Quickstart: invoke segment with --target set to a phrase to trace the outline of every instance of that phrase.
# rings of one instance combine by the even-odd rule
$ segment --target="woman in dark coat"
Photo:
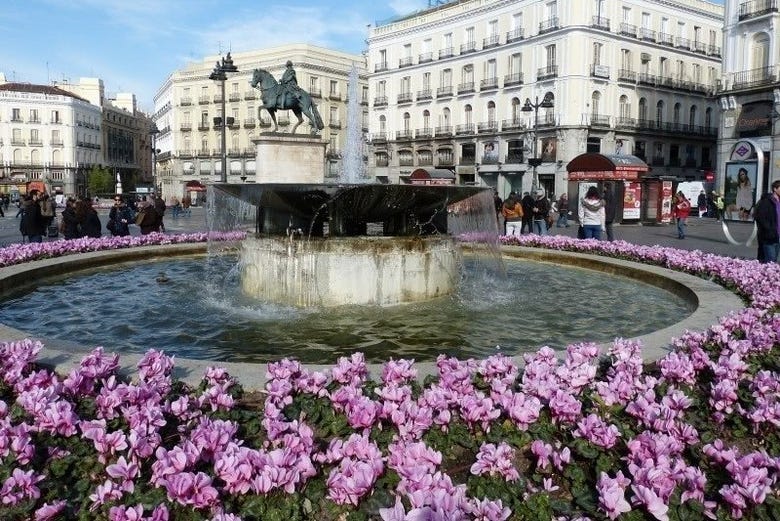
[[[75,210],[75,205],[76,201],[72,198],[68,198],[66,202],[66,206],[61,215],[61,222],[60,229],[65,239],[74,239],[79,237],[79,222]]]
[[[80,199],[76,206],[76,214],[79,219],[79,223],[81,231],[81,236],[96,238],[102,237],[102,226],[98,215],[95,209],[93,208],[91,199]]]

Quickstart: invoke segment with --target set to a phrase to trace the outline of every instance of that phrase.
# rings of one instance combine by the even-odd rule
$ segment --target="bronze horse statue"
[[[286,89],[280,106],[277,102],[280,92],[284,87],[265,69],[258,68],[254,70],[253,77],[249,84],[254,88],[259,88],[261,92],[261,98],[263,105],[259,108],[264,108],[268,111],[274,126],[273,132],[279,130],[275,114],[277,110],[292,110],[299,121],[292,128],[291,133],[295,133],[296,129],[303,121],[302,114],[305,114],[312,124],[312,134],[325,128],[320,115],[310,95],[302,89],[296,88],[295,94]]]

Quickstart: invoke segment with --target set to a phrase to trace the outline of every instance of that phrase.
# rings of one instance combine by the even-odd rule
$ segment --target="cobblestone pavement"
[[[729,223],[729,230],[733,238],[742,244],[734,245],[727,240],[722,228],[722,224],[713,219],[693,217],[688,220],[687,236],[684,240],[677,239],[676,225],[614,225],[614,238],[641,245],[659,245],[689,250],[699,250],[726,256],[741,258],[755,258],[757,250],[755,244],[749,247],[744,245],[750,236],[753,227],[752,223]],[[165,219],[166,233],[176,233],[206,231],[205,207],[192,207],[190,216],[181,216],[177,219],[172,219],[172,212],[166,212]],[[0,217],[0,246],[21,242],[22,238],[19,232],[19,218],[15,218],[16,209],[12,206],[4,217]],[[549,231],[555,235],[564,235],[574,237],[576,233],[576,223],[572,223],[567,229],[554,227]],[[99,210],[105,234],[109,233],[104,229],[108,214],[108,210]],[[131,235],[139,235],[141,230],[136,226],[131,226]]]

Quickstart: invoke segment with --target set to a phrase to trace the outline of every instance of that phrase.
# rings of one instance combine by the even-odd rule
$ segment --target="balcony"
[[[206,104],[210,103],[210,98],[207,94],[206,96],[201,96],[198,98],[199,104]]]
[[[636,38],[637,36],[637,28],[635,25],[623,22],[621,22],[618,32],[619,34]]]
[[[654,75],[647,73],[641,73],[639,74],[639,78],[638,80],[639,84],[650,85],[655,85],[656,83],[656,78]]]
[[[524,84],[523,73],[515,73],[513,74],[509,74],[504,76],[504,86],[505,88],[509,86],[518,85]]]
[[[183,149],[178,152],[179,157],[184,158],[191,158],[195,155],[194,154],[193,150],[189,149]]]
[[[549,66],[539,68],[537,71],[537,81],[547,80],[554,78],[558,76],[558,65],[547,65]]]
[[[707,54],[711,56],[721,57],[721,48],[718,46],[712,45],[708,45],[707,48]]]
[[[381,159],[377,158],[376,161],[376,167],[388,167],[389,165],[389,161],[386,157]]]
[[[411,92],[404,92],[406,93],[402,93],[398,94],[397,99],[397,104],[403,104],[412,103],[413,99],[413,96]]]
[[[767,85],[777,82],[777,77],[775,76],[773,67],[764,67],[734,73],[732,87],[734,89],[741,89],[750,88]]]
[[[598,64],[591,64],[590,76],[596,78],[609,79],[610,75],[610,70],[609,66]]]
[[[180,99],[180,106],[191,106],[192,104],[192,98],[190,97],[184,97]]]
[[[625,82],[636,83],[637,75],[635,71],[628,69],[619,69],[618,72],[617,80]]]
[[[460,49],[460,54],[467,54],[473,52],[477,50],[475,41],[472,41],[461,44]]]
[[[341,129],[342,127],[341,122],[337,120],[331,120],[328,125],[330,129]]]
[[[374,98],[373,106],[376,107],[382,106],[386,106],[388,105],[388,101],[387,96],[378,96]]]
[[[209,124],[206,122],[201,122],[198,126],[198,130],[201,131],[208,131],[210,128]]]
[[[739,19],[740,21],[761,16],[767,14],[778,12],[778,0],[750,0],[739,5]]]
[[[183,132],[191,131],[192,129],[192,124],[189,122],[184,122],[180,124],[180,131],[185,131]]]
[[[418,165],[423,166],[432,166],[433,164],[433,159],[431,155],[422,155],[422,154],[418,156]]]
[[[506,33],[506,42],[509,43],[520,40],[524,39],[524,28],[516,28],[511,30]]]
[[[228,98],[230,102],[236,102],[240,101],[242,97],[240,92],[232,92],[230,93],[229,94],[229,98]]]
[[[413,157],[409,156],[402,155],[400,156],[399,157],[399,166],[404,167],[402,166],[406,166],[409,167],[414,166],[414,162]]]
[[[382,143],[387,141],[387,136],[386,132],[377,132],[379,133],[374,133],[370,135],[370,139],[372,143]]]
[[[417,101],[431,100],[433,98],[433,94],[431,89],[425,89],[423,90],[417,91]]]
[[[474,82],[465,82],[458,85],[458,94],[460,95],[464,94],[473,93],[475,92],[475,86]]]
[[[289,126],[290,122],[289,116],[288,115],[284,115],[282,116],[278,116],[277,118],[277,122],[279,126]]]
[[[427,52],[419,54],[418,59],[418,63],[425,63],[433,61],[433,53],[431,52]]]
[[[255,128],[256,124],[256,122],[254,118],[245,118],[243,124],[244,128]]]
[[[259,127],[269,127],[271,126],[271,122],[270,119],[259,118],[258,123]]]
[[[413,134],[411,130],[409,129],[405,129],[407,130],[396,131],[396,140],[412,140],[413,138]]]
[[[657,42],[658,43],[662,45],[673,46],[674,38],[671,34],[665,33],[660,33]]]
[[[255,100],[257,95],[257,94],[255,90],[249,90],[244,92],[244,99],[247,100]]]
[[[42,147],[43,143],[41,139],[39,138],[31,138],[29,141],[28,145],[32,147]]]
[[[453,134],[453,130],[451,126],[438,126],[440,127],[436,127],[435,132],[436,137],[443,137],[452,136]]]
[[[591,27],[602,30],[610,31],[610,22],[609,18],[601,17],[597,16],[593,16],[592,20]]]
[[[475,127],[473,123],[468,124],[463,124],[455,126],[455,135],[470,135],[474,134]]]
[[[211,150],[207,148],[202,148],[198,150],[197,151],[197,155],[200,157],[207,157],[211,155]]]
[[[636,129],[637,123],[636,119],[628,117],[616,117],[615,128],[618,129],[627,130],[631,130]]]
[[[639,37],[641,40],[645,41],[656,42],[656,32],[653,30],[644,27],[639,29]]]
[[[477,123],[477,132],[481,134],[484,133],[495,133],[499,131],[499,126],[497,121],[489,121],[485,122]]]
[[[219,94],[215,94],[213,97],[214,104],[215,103],[221,103],[223,99],[221,93]]]
[[[501,121],[501,130],[503,131],[520,130],[525,128],[525,125],[523,121],[519,119],[506,119]]]
[[[543,34],[551,32],[556,30],[560,28],[559,23],[559,17],[552,17],[539,23],[539,34]]]
[[[606,127],[606,128],[610,127],[610,116],[605,115],[601,114],[590,114],[589,116],[590,126],[599,127]]]
[[[320,89],[316,87],[311,87],[310,86],[309,91],[310,96],[318,98],[322,98],[322,94],[321,89]]]
[[[385,62],[381,62],[377,64],[375,64],[375,72],[381,72],[389,70],[388,64],[385,60]]]
[[[241,149],[237,148],[229,148],[228,151],[227,155],[231,157],[237,157],[241,156],[242,152]]]
[[[492,78],[487,78],[480,81],[480,91],[484,91],[496,89],[498,88],[498,80],[497,76]]]
[[[452,57],[456,54],[453,47],[447,47],[449,48],[440,49],[439,52],[439,59],[442,59]]]
[[[692,49],[695,52],[702,54],[706,54],[707,50],[707,45],[702,42],[698,41],[694,41],[693,44]]]
[[[454,96],[453,95],[453,86],[449,85],[451,86],[445,86],[437,88],[437,98],[448,97]]]
[[[497,35],[493,35],[483,39],[483,49],[486,49],[499,46],[500,44],[500,37]]]
[[[57,119],[53,119],[48,122],[52,125],[60,125],[64,123],[61,120]]]
[[[544,128],[555,127],[557,123],[556,118],[554,113],[547,113],[549,114],[540,115],[538,121],[536,125],[539,128]]]
[[[416,129],[415,133],[415,137],[418,139],[428,138],[429,139],[433,137],[433,129],[429,127],[425,127],[420,129]]]
[[[691,48],[691,43],[690,39],[681,37],[676,37],[675,42],[675,47],[690,50]]]
[[[50,141],[50,145],[53,147],[63,147],[64,145],[64,143],[62,139],[53,139]],[[0,144],[2,144],[1,141]]]
[[[399,68],[402,68],[410,66],[414,64],[413,59],[410,55],[409,57],[406,57],[399,59]]]

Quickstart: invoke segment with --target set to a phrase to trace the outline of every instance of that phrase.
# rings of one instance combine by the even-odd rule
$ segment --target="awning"
[[[759,102],[748,103],[743,105],[739,116],[736,123],[737,131],[742,132],[746,132],[760,130],[767,130],[771,129],[773,103],[770,101],[757,101]]]
[[[199,181],[196,180],[186,181],[185,187],[185,191],[205,192],[207,187]]]
[[[412,184],[423,184],[427,185],[432,184],[455,184],[456,177],[452,171],[447,169],[425,168],[417,168],[410,174],[409,179]]]
[[[650,170],[649,166],[645,162],[633,155],[608,155],[596,153],[586,153],[576,157],[567,164],[567,169],[570,181],[625,180],[638,180],[642,174]]]

